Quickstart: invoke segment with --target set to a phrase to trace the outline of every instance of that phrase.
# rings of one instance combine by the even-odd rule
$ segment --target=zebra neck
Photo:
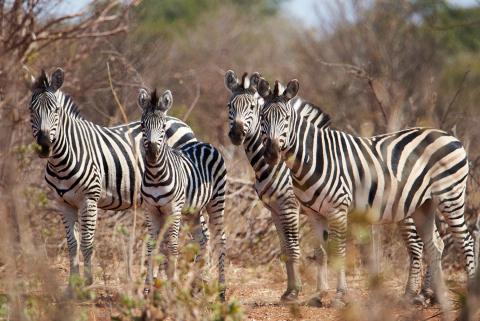
[[[54,141],[52,142],[51,151],[51,155],[48,162],[51,167],[55,168],[68,166],[68,164],[75,163],[76,157],[73,147],[74,142],[72,140],[75,135],[78,135],[74,129],[75,120],[71,119],[68,114],[64,110],[60,108],[59,111],[59,119]],[[80,144],[79,142],[76,143]]]
[[[327,128],[319,128],[315,125],[301,117],[295,112],[292,112],[287,147],[282,151],[283,157],[287,166],[292,172],[293,176],[299,176],[311,167],[313,163],[312,160],[314,150],[314,147],[319,147],[318,142],[316,146],[312,146],[317,140],[321,142],[321,138],[314,139],[314,137],[319,136],[324,132],[330,130]]]
[[[175,161],[178,158],[173,149],[164,142],[160,147],[160,152],[158,157],[154,164],[146,161],[145,176],[146,181],[152,184],[159,184],[165,187],[169,186],[173,186],[172,182],[174,175],[172,175],[173,168],[180,166],[180,160]]]
[[[253,168],[256,172],[262,168],[265,163],[263,160],[263,153],[264,147],[262,143],[260,129],[258,122],[254,131],[253,130],[254,135],[247,136],[243,144],[245,152],[250,163]]]

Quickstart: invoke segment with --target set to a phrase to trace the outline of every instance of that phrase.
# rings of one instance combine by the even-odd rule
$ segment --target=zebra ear
[[[150,96],[146,89],[142,88],[139,91],[138,98],[137,102],[139,107],[143,110],[145,110],[148,106],[150,102]]]
[[[57,91],[63,85],[64,79],[64,72],[61,68],[57,68],[53,73],[51,77],[51,82],[50,87],[54,90],[52,91]]]
[[[158,105],[158,109],[162,111],[163,112],[167,112],[171,107],[173,103],[173,96],[170,90],[166,90],[162,95],[159,100]]]
[[[239,82],[237,77],[234,71],[230,70],[228,70],[225,74],[224,82],[226,87],[232,92],[236,90],[239,84]]]
[[[297,95],[299,88],[299,83],[297,79],[293,79],[288,83],[286,88],[283,94],[287,101],[293,98]]]
[[[250,87],[255,90],[259,90],[258,89],[259,82],[261,78],[261,74],[258,72],[256,72],[252,74],[250,78]]]
[[[266,98],[271,94],[271,92],[269,84],[264,78],[260,78],[258,85],[258,89],[257,89],[260,96],[265,99]]]

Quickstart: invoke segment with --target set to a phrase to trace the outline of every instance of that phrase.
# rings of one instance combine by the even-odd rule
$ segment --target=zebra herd
[[[470,278],[475,272],[474,243],[465,223],[464,208],[468,163],[465,150],[455,137],[437,129],[415,128],[369,138],[358,137],[330,128],[330,117],[318,107],[298,97],[299,82],[292,79],[284,89],[276,81],[273,91],[259,73],[245,74],[240,80],[232,70],[225,74],[225,85],[231,94],[228,102],[229,136],[233,145],[242,145],[255,174],[255,189],[263,203],[271,212],[286,260],[287,288],[281,298],[285,302],[296,301],[302,286],[299,273],[299,212],[306,214],[315,236],[315,260],[317,267],[317,294],[310,303],[320,303],[328,288],[326,247],[327,241],[333,246],[332,258],[337,276],[337,294],[333,304],[342,306],[347,288],[345,273],[345,248],[348,213],[355,212],[371,223],[399,223],[410,257],[410,265],[406,294],[419,300],[436,298],[444,308],[448,305],[441,267],[443,243],[435,227],[435,208],[439,211],[448,225],[457,246],[463,254],[465,268]],[[220,152],[210,144],[198,142],[189,126],[181,121],[166,114],[173,104],[173,94],[168,90],[161,94],[140,89],[137,102],[142,112],[141,120],[114,127],[103,127],[82,118],[73,100],[60,90],[64,80],[64,72],[58,68],[49,78],[44,71],[33,82],[30,108],[33,136],[39,146],[39,157],[48,158],[45,176],[48,185],[55,191],[65,227],[70,261],[70,275],[79,274],[79,248],[84,258],[84,274],[87,284],[93,283],[92,256],[98,209],[123,210],[139,205],[145,208],[150,237],[147,246],[147,270],[145,292],[149,292],[153,279],[153,264],[151,255],[161,230],[166,229],[159,247],[166,259],[159,268],[170,278],[174,277],[178,250],[178,238],[182,217],[189,215],[199,219],[202,229],[200,258],[205,258],[211,232],[221,300],[225,299],[225,272],[226,240],[224,225],[225,196],[227,177],[225,162]],[[429,268],[419,292],[423,251]],[[208,214],[208,225],[200,213],[204,208]]]

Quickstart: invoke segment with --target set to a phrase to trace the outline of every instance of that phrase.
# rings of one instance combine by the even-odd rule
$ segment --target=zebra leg
[[[281,299],[282,302],[293,302],[297,300],[302,287],[300,278],[299,267],[299,263],[300,253],[298,237],[299,233],[299,215],[297,202],[292,193],[291,197],[286,198],[282,203],[277,206],[273,206],[271,209],[272,218],[275,224],[278,236],[281,244],[282,256],[285,262],[287,274],[287,290],[282,294]]]
[[[429,303],[432,305],[437,302],[432,283],[432,275],[433,271],[431,266],[427,264],[427,268],[425,274],[422,286],[420,293],[414,298],[413,303],[420,305],[426,305]],[[435,244],[440,244],[443,240],[440,235],[435,225],[434,240]]]
[[[409,298],[413,298],[417,295],[421,280],[422,265],[423,247],[423,243],[421,239],[417,233],[414,222],[412,218],[407,218],[402,221],[398,223],[402,237],[407,247],[410,259],[409,273],[407,282],[405,290],[405,296]]]
[[[311,214],[308,218],[313,230],[315,241],[314,248],[314,252],[316,264],[317,272],[317,293],[314,297],[309,300],[308,305],[321,307],[325,304],[322,301],[327,294],[328,290],[328,273],[327,260],[326,243],[328,239],[328,234],[327,223],[325,219],[319,215]]]
[[[214,263],[217,265],[218,269],[219,296],[221,301],[225,301],[226,293],[225,268],[226,242],[226,237],[224,227],[224,208],[225,200],[223,187],[212,200],[207,205],[206,209],[209,215],[209,229],[212,234],[213,244],[213,255],[215,259]]]
[[[329,241],[331,245],[333,254],[332,257],[332,264],[337,273],[337,285],[336,296],[332,303],[335,308],[344,307],[345,305],[344,298],[347,291],[347,285],[345,273],[346,240],[347,224],[347,213],[346,209],[338,209],[327,216],[328,222],[328,227],[330,232],[329,237]]]
[[[148,211],[146,218],[146,222],[149,233],[149,238],[147,244],[146,256],[147,266],[147,276],[146,274],[144,293],[146,296],[150,291],[150,287],[153,282],[153,267],[152,252],[156,247],[158,240],[159,233],[162,226],[164,225],[165,221],[164,215],[157,208],[153,208]],[[159,270],[159,273],[158,278],[160,274]]]
[[[437,232],[435,226],[435,214],[433,208],[433,202],[429,200],[417,210],[412,217],[414,221],[417,231],[421,238],[424,244],[425,255],[427,263],[429,266],[431,277],[432,287],[439,303],[443,311],[446,312],[450,310],[450,305],[446,296],[446,286],[444,282],[441,264],[441,259],[444,246],[442,239],[436,235]]]
[[[473,278],[475,273],[475,257],[474,240],[467,227],[464,214],[465,200],[465,187],[463,187],[461,191],[451,191],[450,194],[437,196],[439,200],[438,207],[448,225],[448,230],[451,234],[456,248],[463,253],[464,259],[464,266],[470,279]]]
[[[208,244],[210,236],[209,234],[208,225],[203,214],[201,212],[199,215],[199,227],[197,227],[194,234],[194,238],[199,244],[200,248],[200,252],[196,258],[196,262],[199,262],[204,269],[204,271],[208,271],[209,261],[208,248]],[[205,275],[201,276],[205,278]]]
[[[62,221],[65,226],[70,265],[70,278],[74,277],[79,275],[79,241],[77,218],[77,209],[66,204],[62,202],[60,205],[62,216]],[[70,279],[69,283],[72,281]]]
[[[165,240],[163,243],[166,247],[166,251],[167,253],[165,263],[166,275],[169,280],[173,280],[175,276],[178,254],[178,244],[180,227],[181,219],[181,212],[178,210],[172,213],[169,218],[168,227],[166,231]]]
[[[97,217],[97,202],[91,199],[87,199],[83,205],[80,211],[79,219],[81,235],[81,248],[84,260],[84,272],[85,282],[87,286],[93,283],[92,265],[92,258],[94,242],[94,237],[96,225]]]

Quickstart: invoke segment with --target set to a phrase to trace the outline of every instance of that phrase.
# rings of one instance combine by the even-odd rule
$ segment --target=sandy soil
[[[380,301],[376,298],[369,298],[365,277],[348,277],[349,292],[348,299],[350,303],[346,309],[340,310],[331,307],[329,302],[333,297],[335,293],[333,285],[334,278],[330,277],[332,289],[326,301],[326,307],[319,308],[306,306],[305,302],[315,294],[315,285],[310,282],[304,282],[299,305],[295,306],[289,306],[279,303],[279,299],[284,290],[285,281],[276,279],[278,275],[267,271],[250,268],[232,267],[230,275],[230,295],[234,296],[242,303],[247,320],[354,320],[369,320],[373,317],[378,316],[375,320],[383,320],[379,313],[386,316],[390,321],[392,317],[397,320],[441,320],[433,316],[439,313],[438,306],[426,309],[418,308],[403,304],[400,300],[402,295],[404,279],[394,278],[385,281],[383,290],[380,294]],[[368,316],[361,316],[365,312],[364,308],[369,311]],[[390,292],[385,295],[384,291]]]

